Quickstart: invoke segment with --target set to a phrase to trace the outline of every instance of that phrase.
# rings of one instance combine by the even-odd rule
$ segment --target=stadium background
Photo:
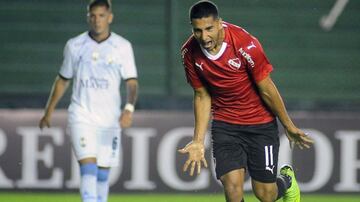
[[[270,0],[266,1],[225,0],[216,2],[220,9],[220,15],[224,20],[241,26],[257,37],[261,41],[266,52],[275,69],[272,75],[291,112],[322,113],[329,113],[337,117],[359,117],[360,109],[360,1],[350,0],[331,31],[325,31],[319,25],[320,18],[330,12],[335,0],[311,0],[295,1]],[[0,107],[8,113],[25,109],[37,110],[44,107],[49,92],[62,60],[62,52],[65,42],[70,38],[87,29],[85,8],[87,1],[57,0],[14,0],[0,3]],[[194,1],[186,0],[113,0],[113,9],[116,17],[111,29],[132,41],[139,74],[140,92],[137,108],[144,113],[170,111],[174,113],[181,111],[191,112],[192,89],[186,84],[179,52],[182,43],[191,33],[187,15],[188,9]],[[70,90],[59,104],[59,108],[66,108],[69,102]],[[0,157],[2,166],[6,162]]]

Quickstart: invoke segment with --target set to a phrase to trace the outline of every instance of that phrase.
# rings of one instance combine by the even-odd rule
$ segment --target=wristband
[[[135,108],[133,104],[127,103],[124,108],[124,110],[131,111],[129,112],[134,112]]]

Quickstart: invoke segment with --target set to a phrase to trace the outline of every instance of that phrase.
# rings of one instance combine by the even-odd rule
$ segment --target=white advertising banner
[[[120,166],[112,169],[111,176],[112,192],[222,192],[222,189],[214,174],[214,168],[211,150],[210,133],[206,141],[206,157],[210,166],[202,171],[200,176],[192,177],[180,170],[187,157],[179,154],[176,151],[190,141],[193,131],[193,114],[190,110],[186,112],[176,111],[136,111],[133,127],[122,132],[122,144],[120,159]],[[71,150],[70,140],[66,128],[66,118],[67,114],[65,110],[56,111],[53,116],[52,127],[41,131],[38,127],[38,122],[42,114],[42,110],[8,110],[2,109],[0,113],[0,190],[72,190],[77,189],[79,182],[79,175],[78,166]],[[309,150],[291,149],[281,127],[279,127],[281,142],[279,164],[290,163],[295,167],[300,185],[303,192],[338,193],[360,193],[360,113],[292,112],[291,116],[296,124],[311,135],[315,142],[314,146]],[[244,188],[249,191],[251,187],[248,177]]]

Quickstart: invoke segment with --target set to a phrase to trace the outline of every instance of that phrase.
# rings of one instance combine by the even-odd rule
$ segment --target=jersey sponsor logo
[[[241,66],[241,62],[239,58],[235,58],[233,59],[229,59],[228,62],[229,66],[232,67],[233,67],[238,70]]]
[[[273,175],[274,173],[274,169],[275,167],[273,159],[273,145],[269,145],[271,146],[265,146],[265,151],[264,149],[265,155],[265,170],[270,171]]]
[[[256,47],[253,41],[251,41],[251,45],[247,46],[247,49],[250,50],[251,48],[255,48]]]
[[[80,86],[85,88],[98,89],[108,89],[109,87],[109,81],[107,79],[99,78],[90,77],[89,79],[80,79]]]
[[[203,65],[202,61],[200,64],[196,62],[195,61],[195,65],[200,69],[203,71],[202,65]]]
[[[245,58],[252,68],[255,67],[255,63],[252,58],[251,55],[244,51],[243,48],[240,48],[239,51],[244,58]]]

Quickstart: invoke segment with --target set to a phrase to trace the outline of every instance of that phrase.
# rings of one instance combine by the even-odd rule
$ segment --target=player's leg
[[[120,140],[120,129],[107,128],[99,130],[98,137],[98,148],[97,161],[98,167],[97,184],[98,202],[106,202],[108,198],[109,190],[109,181],[110,167],[118,166],[119,162]]]
[[[238,202],[243,201],[243,188],[245,172],[246,162],[246,153],[243,145],[243,141],[238,133],[238,126],[233,124],[229,124],[224,122],[218,121],[213,121],[212,126],[212,136],[213,156],[215,163],[215,167],[216,177],[222,182],[227,202]]]
[[[96,162],[96,158],[87,158],[79,161],[81,178],[80,179],[80,191],[81,197],[83,202],[97,202],[97,180],[98,170]]]
[[[264,183],[254,180],[252,180],[252,185],[255,195],[262,201],[274,201],[279,199],[283,197],[290,186],[291,184],[291,178],[287,176],[281,175],[279,175],[276,180],[276,183]]]
[[[97,183],[97,171],[98,173],[96,154],[97,149],[96,140],[97,142],[96,135],[96,129],[88,125],[84,124],[74,124],[69,126],[71,141],[74,153],[79,163],[81,176],[80,181],[80,191],[81,197],[83,202],[97,202],[97,191],[96,187]]]
[[[276,200],[277,194],[277,188],[276,183],[265,183],[254,180],[252,180],[252,185],[254,192],[255,195],[260,201],[265,202],[272,202]]]
[[[98,202],[106,202],[108,198],[109,190],[109,180],[110,168],[108,167],[98,167],[97,184]]]
[[[247,136],[249,141],[248,164],[249,173],[252,179],[252,184],[254,193],[260,201],[274,201],[285,193],[286,186],[282,186],[282,181],[277,179],[277,168],[279,145],[279,141],[277,124],[275,121],[270,123],[253,126],[247,128]],[[278,186],[278,182],[280,185]]]
[[[245,169],[244,168],[240,169],[233,170],[220,177],[220,179],[223,185],[226,199],[227,202],[236,202],[243,201],[243,187],[245,176]]]

